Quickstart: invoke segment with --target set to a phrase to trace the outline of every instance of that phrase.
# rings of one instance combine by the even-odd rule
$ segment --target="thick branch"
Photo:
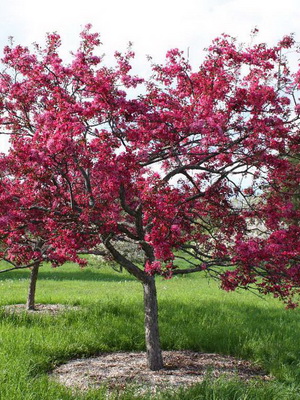
[[[0,273],[8,272],[14,270],[21,269],[25,269],[33,267],[37,263],[36,261],[27,265],[23,266],[17,266],[15,265],[10,261],[6,259],[3,260],[10,264],[14,266],[3,270],[0,270]]]
[[[144,282],[146,282],[148,277],[145,272],[138,267],[120,253],[112,244],[109,239],[104,239],[104,244],[107,249],[110,253],[115,261],[124,268],[131,274],[136,277],[139,281]]]
[[[131,208],[126,202],[125,195],[125,188],[123,183],[121,183],[120,186],[120,192],[119,190],[120,195],[120,199],[121,205],[125,212],[126,211],[129,215],[133,216],[136,216],[136,211]]]

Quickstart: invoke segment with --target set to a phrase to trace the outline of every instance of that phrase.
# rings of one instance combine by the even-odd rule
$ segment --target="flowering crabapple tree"
[[[6,268],[1,269],[0,273],[16,269],[31,268],[31,273],[27,301],[27,309],[35,310],[35,296],[38,273],[42,262],[49,261],[56,267],[70,260],[84,266],[85,261],[78,257],[76,249],[81,247],[85,239],[84,232],[80,234],[75,230],[72,221],[65,212],[63,219],[60,211],[56,210],[51,219],[45,220],[44,215],[44,209],[49,206],[49,198],[42,187],[35,186],[32,191],[31,182],[13,174],[13,170],[7,157],[0,157],[0,200],[1,204],[0,215],[0,239],[1,243],[0,250],[1,260],[6,263]],[[62,232],[68,246],[62,242]],[[69,241],[73,241],[73,246],[69,246]],[[58,229],[60,233],[58,237],[57,233]]]
[[[1,196],[8,196],[0,230],[6,248],[5,257],[9,262],[19,255],[19,243],[32,237],[43,240],[46,257],[61,262],[69,258],[75,261],[78,253],[93,253],[102,245],[111,258],[141,282],[144,290],[145,334],[149,368],[156,371],[163,367],[158,326],[158,310],[155,281],[156,274],[170,279],[173,275],[201,272],[220,279],[224,290],[255,287],[263,293],[272,293],[294,307],[293,296],[299,292],[300,276],[299,250],[300,244],[299,210],[292,201],[299,184],[299,164],[291,162],[289,155],[299,153],[299,115],[298,92],[300,84],[300,71],[290,72],[284,53],[296,49],[292,36],[285,37],[274,47],[264,44],[241,45],[225,34],[213,42],[198,70],[194,71],[177,48],[168,52],[164,65],[152,65],[153,77],[143,79],[131,74],[131,48],[126,54],[116,53],[116,65],[108,68],[97,54],[100,38],[87,27],[81,34],[81,45],[67,65],[59,56],[60,37],[56,34],[48,34],[46,48],[37,47],[32,51],[25,47],[10,45],[4,49],[3,67],[0,77],[0,132],[9,136],[11,146],[8,154],[2,156],[2,163],[9,166],[9,172],[1,181]],[[142,264],[130,259],[118,244],[127,241],[144,255]],[[32,249],[23,253],[22,266],[34,262],[36,256]],[[188,267],[180,267],[182,258],[188,263]]]

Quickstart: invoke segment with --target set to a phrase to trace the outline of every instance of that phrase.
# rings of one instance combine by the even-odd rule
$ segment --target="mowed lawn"
[[[144,350],[143,311],[142,287],[140,283],[126,273],[119,274],[106,266],[95,267],[95,263],[81,270],[78,266],[69,264],[55,269],[45,265],[41,268],[37,289],[37,303],[77,305],[81,309],[63,312],[57,315],[29,314],[25,312],[9,314],[0,308],[0,400],[79,400],[106,399],[103,390],[90,391],[84,394],[72,392],[50,379],[48,374],[55,366],[74,358],[96,355],[103,352]],[[159,399],[213,400],[222,399],[285,400],[300,399],[300,309],[286,310],[282,303],[270,297],[260,298],[249,292],[226,293],[218,288],[218,283],[205,278],[204,273],[168,279],[157,278],[159,302],[161,339],[163,350],[189,350],[219,353],[244,358],[262,366],[274,379],[268,382],[252,381],[247,383],[222,378],[218,380],[207,379],[201,384],[187,390],[182,390],[176,394],[164,393],[154,398]],[[21,270],[0,275],[1,306],[26,302],[29,271]],[[115,395],[116,399],[132,399],[130,391],[122,395]]]

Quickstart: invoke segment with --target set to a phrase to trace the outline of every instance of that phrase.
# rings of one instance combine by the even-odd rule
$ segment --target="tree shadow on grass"
[[[111,272],[102,272],[98,269],[94,271],[89,268],[76,271],[72,270],[73,271],[60,270],[56,268],[50,271],[44,271],[42,266],[39,272],[38,280],[44,280],[67,281],[101,281],[114,282],[131,281],[136,279],[126,273]],[[21,270],[17,271],[14,271],[2,273],[0,275],[0,281],[29,279],[30,274],[30,270]]]
[[[166,350],[190,350],[209,353],[216,353],[233,356],[258,362],[268,372],[273,372],[275,376],[285,378],[286,374],[291,376],[296,381],[300,379],[299,360],[300,337],[298,333],[300,328],[300,315],[299,310],[288,310],[274,307],[266,307],[257,305],[219,301],[205,301],[189,303],[170,300],[159,301],[160,324],[162,348]],[[143,350],[143,324],[142,295],[140,302],[134,301],[127,302],[124,295],[124,301],[106,303],[102,301],[80,311],[62,315],[54,320],[41,316],[36,322],[33,316],[5,315],[6,319],[11,321],[15,326],[27,326],[31,329],[34,323],[43,324],[51,328],[52,324],[63,325],[66,332],[72,336],[79,330],[86,329],[90,332],[95,332],[95,336],[87,335],[80,336],[80,342],[76,342],[79,338],[74,337],[74,344],[72,354],[63,355],[67,358],[80,355],[95,354],[104,348],[108,351],[138,351]],[[51,356],[57,360],[57,355],[55,351]],[[35,345],[43,347],[45,342]]]
[[[299,358],[300,340],[299,332],[300,326],[300,310],[286,310],[282,304],[282,308],[265,307],[264,299],[261,305],[252,305],[244,303],[238,304],[232,302],[212,301],[202,301],[196,304],[188,304],[174,303],[164,300],[160,304],[160,323],[163,349],[188,349],[196,351],[216,353],[257,361],[266,369],[275,373],[279,370],[279,375],[287,373],[300,378]]]

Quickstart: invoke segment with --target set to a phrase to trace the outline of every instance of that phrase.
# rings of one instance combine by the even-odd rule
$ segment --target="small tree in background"
[[[51,199],[44,190],[36,185],[32,187],[33,181],[14,175],[15,170],[5,156],[0,161],[1,174],[0,179],[0,237],[1,243],[0,252],[1,260],[6,261],[6,268],[0,269],[0,273],[20,269],[31,269],[27,303],[27,309],[35,310],[35,301],[36,285],[40,266],[44,262],[51,262],[56,267],[70,260],[84,265],[86,261],[79,258],[76,252],[85,237],[83,232],[79,235],[72,225],[72,219],[65,213],[63,219],[61,212],[57,209],[51,216],[51,221],[45,221],[45,211],[49,206]],[[62,231],[69,240],[73,241],[74,246],[66,248],[61,235]]]
[[[70,64],[65,65],[58,55],[60,39],[57,34],[48,35],[46,49],[37,48],[33,53],[21,46],[6,47],[0,82],[0,123],[3,133],[10,135],[11,148],[8,155],[2,157],[2,162],[11,164],[8,179],[18,185],[27,182],[20,200],[12,197],[12,209],[20,210],[21,202],[27,200],[26,209],[39,213],[41,224],[37,225],[36,235],[45,237],[48,257],[57,260],[75,259],[78,252],[93,252],[96,246],[104,246],[111,258],[140,281],[144,290],[146,348],[150,370],[157,370],[163,367],[158,328],[158,311],[155,280],[156,273],[169,278],[174,274],[202,272],[221,279],[221,286],[227,290],[254,286],[264,293],[272,292],[293,306],[292,296],[299,292],[300,274],[299,253],[300,247],[299,224],[284,224],[285,219],[298,220],[299,212],[290,200],[293,193],[281,197],[275,184],[266,199],[262,194],[262,186],[285,181],[288,176],[299,183],[299,168],[287,158],[289,151],[299,151],[299,105],[290,101],[299,87],[300,73],[292,74],[282,60],[282,51],[293,48],[294,40],[286,36],[275,48],[260,44],[245,48],[236,44],[234,39],[225,35],[214,41],[198,71],[193,72],[179,50],[168,51],[165,65],[153,65],[153,76],[149,81],[130,75],[132,51],[124,55],[116,53],[117,66],[106,68],[94,50],[100,45],[99,37],[88,28],[81,33],[82,43]],[[116,243],[128,240],[143,253],[143,265],[134,262]],[[1,227],[9,261],[17,255],[12,243],[5,237],[12,221]],[[191,265],[185,268],[178,267],[181,257]],[[132,92],[143,86],[143,94],[133,97]],[[24,222],[30,231],[28,216],[24,214]],[[242,181],[241,176],[248,177],[248,188]]]

